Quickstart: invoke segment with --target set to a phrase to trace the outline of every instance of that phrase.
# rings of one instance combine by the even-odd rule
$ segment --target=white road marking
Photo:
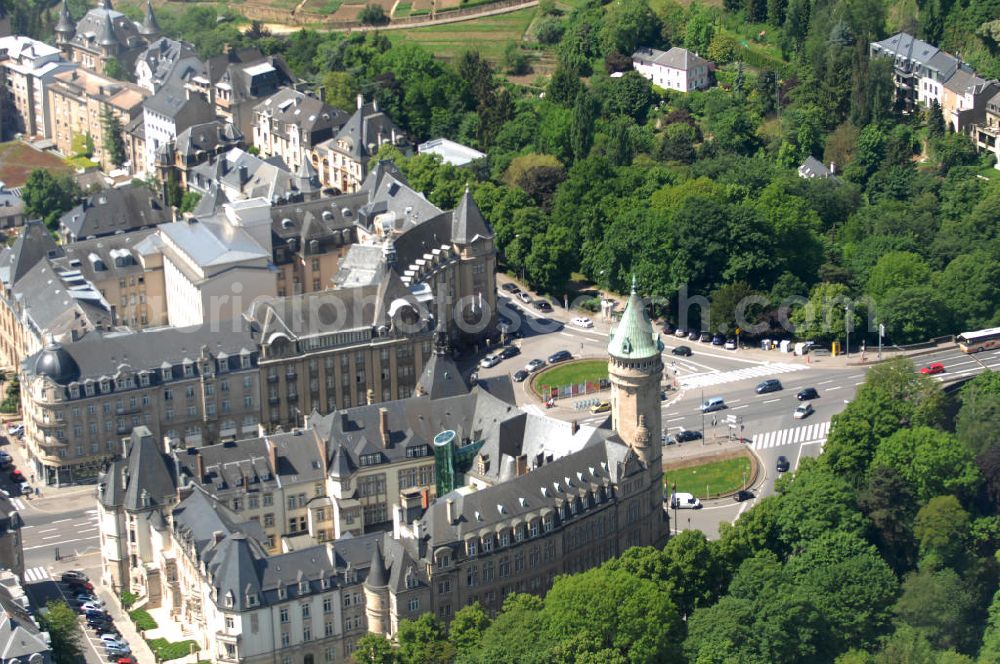
[[[838,390],[842,388],[842,386],[837,386],[833,387],[827,388],[827,391],[831,391]]]
[[[55,539],[57,539],[62,536],[58,535],[52,535],[44,537],[41,537],[41,540],[44,541]]]
[[[736,410],[749,407],[749,404],[742,404],[744,405],[737,406],[733,408],[732,409],[732,410]]]
[[[794,444],[809,444],[825,442],[830,430],[830,421],[816,423],[753,435],[751,445],[754,450],[762,450]]]
[[[716,371],[686,376],[682,376],[678,378],[680,385],[686,388],[706,387],[749,379],[805,370],[809,368],[805,365],[785,363],[768,363],[764,364],[757,363],[752,367],[722,372]]]
[[[773,403],[781,400],[778,398],[774,399],[772,399],[763,401],[764,405],[765,404]]]
[[[48,570],[44,567],[34,567],[25,570],[23,576],[26,583],[35,583],[46,580],[51,578]]]

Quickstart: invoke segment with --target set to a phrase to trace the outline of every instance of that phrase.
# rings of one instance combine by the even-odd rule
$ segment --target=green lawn
[[[195,641],[191,640],[176,642],[170,642],[163,638],[148,640],[148,645],[160,661],[167,661],[181,658],[200,650],[199,646]]]
[[[599,381],[608,378],[608,366],[606,360],[588,360],[567,364],[558,365],[550,369],[545,370],[538,374],[534,381],[534,385],[539,386],[545,385],[555,387],[583,383],[589,381]]]
[[[453,23],[410,29],[389,31],[385,33],[393,43],[417,43],[423,46],[439,57],[446,59],[456,58],[463,52],[471,48],[477,49],[483,56],[493,61],[500,61],[507,41],[519,42],[535,16],[536,8],[532,7],[514,12]]]
[[[149,613],[143,609],[139,609],[129,612],[129,615],[135,624],[137,629],[141,631],[155,629],[159,626]]]
[[[675,470],[665,470],[664,480],[671,493],[676,482],[676,491],[690,493],[702,499],[710,495],[717,495],[737,490],[742,487],[745,478],[749,481],[751,469],[749,459],[744,456]]]

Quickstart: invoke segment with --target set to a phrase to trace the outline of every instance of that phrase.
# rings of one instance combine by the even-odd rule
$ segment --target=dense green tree
[[[111,164],[119,169],[126,161],[126,155],[124,139],[122,133],[122,127],[117,117],[113,114],[108,106],[103,106],[101,116],[103,139],[103,149]]]
[[[983,478],[983,486],[986,500],[989,508],[996,512],[1000,513],[1000,444],[995,444],[980,454],[976,458],[977,465]]]
[[[972,497],[982,481],[971,452],[960,443],[953,435],[924,426],[900,429],[880,442],[872,460],[872,467],[885,466],[896,469],[911,485],[919,501],[924,502],[935,496],[953,493],[957,495]]]
[[[976,599],[955,571],[949,568],[937,569],[928,565],[909,575],[903,583],[901,596],[893,609],[900,621],[917,629],[937,648],[969,648],[976,622],[972,618],[976,611]]]
[[[48,227],[53,230],[57,227],[59,216],[71,209],[75,204],[81,192],[75,181],[68,175],[55,176],[48,169],[35,169],[29,175],[26,183],[22,188],[22,198],[24,202],[26,214],[31,218],[38,218],[43,219]]]
[[[662,553],[665,570],[665,577],[672,583],[671,596],[683,616],[690,616],[697,607],[710,605],[718,599],[724,589],[726,578],[724,564],[717,546],[706,538],[704,534],[695,530],[686,530],[669,539]]]
[[[469,652],[477,647],[484,631],[490,624],[489,618],[480,603],[476,602],[465,606],[456,612],[448,627],[448,638],[457,652]]]
[[[951,310],[957,329],[967,330],[985,328],[998,321],[997,312],[1000,308],[1000,263],[988,251],[974,248],[970,253],[958,256],[949,262],[943,271],[937,272],[934,276],[934,283]]]
[[[792,311],[791,320],[795,327],[796,336],[821,342],[845,338],[845,330],[848,325],[846,308],[854,302],[849,295],[849,290],[844,284],[823,283],[816,284],[809,294],[809,300]],[[861,319],[855,308],[850,317],[850,328],[856,329]]]
[[[951,314],[949,306],[940,293],[929,284],[909,287],[891,289],[882,296],[879,311],[879,320],[885,322],[887,333],[895,344],[905,344],[923,342],[933,337],[943,329],[951,329]]]
[[[574,159],[582,159],[588,156],[594,140],[594,127],[599,111],[599,103],[587,89],[581,89],[577,94],[574,104],[570,130],[570,145]]]
[[[869,473],[865,485],[858,494],[858,505],[871,523],[870,538],[879,550],[884,560],[898,573],[908,570],[915,560],[913,525],[917,504],[911,484],[894,468],[886,466],[877,466]]]
[[[333,107],[350,112],[356,108],[356,100],[360,87],[357,77],[348,72],[338,71],[328,71],[323,76],[324,100]]]
[[[714,35],[714,19],[711,9],[706,6],[692,4],[690,15],[685,26],[684,39],[684,46],[691,51],[701,53],[707,53],[710,44]]]
[[[401,664],[448,664],[453,661],[455,654],[455,648],[446,638],[443,627],[437,622],[432,613],[424,613],[414,620],[402,620],[399,625],[397,636],[398,647],[397,656]]]
[[[697,136],[695,128],[688,123],[673,123],[668,125],[662,134],[658,156],[663,160],[679,162],[685,164],[689,164],[694,161],[696,155],[694,146]]]
[[[954,495],[932,497],[918,512],[914,524],[914,534],[918,540],[922,566],[930,563],[934,566],[940,565],[961,569],[964,565],[965,549],[970,533],[970,515],[963,508]]]
[[[892,289],[916,286],[929,283],[931,275],[930,267],[923,258],[913,252],[892,252],[882,256],[870,272],[866,288],[867,292],[875,297],[880,298]]]
[[[935,98],[926,113],[928,137],[932,140],[942,137],[945,133],[945,123],[940,105]]]
[[[606,54],[614,52],[631,55],[639,46],[646,46],[658,43],[661,27],[660,19],[650,8],[645,0],[620,0],[607,6],[600,30],[600,40],[602,52]]]
[[[368,4],[359,12],[358,19],[362,24],[374,26],[384,25],[389,23],[389,19],[384,10],[380,5],[372,4]]]
[[[51,643],[53,660],[57,664],[74,664],[83,658],[82,637],[76,613],[63,601],[49,601],[46,605],[44,612],[40,612],[38,618],[41,628],[48,632]]]
[[[780,531],[780,537],[790,550],[827,532],[838,531],[859,535],[863,534],[866,525],[856,503],[856,492],[848,483],[824,466],[804,460],[797,473],[783,478],[777,489],[782,493],[781,508],[777,521]]]
[[[574,67],[561,60],[552,75],[547,88],[547,98],[554,103],[568,107],[574,104],[578,95],[583,89],[578,70]]]
[[[940,173],[947,174],[953,167],[974,165],[978,159],[977,152],[969,137],[964,134],[950,132],[931,141],[931,154],[938,163]]]
[[[979,661],[983,664],[990,662],[1000,661],[1000,588],[994,595],[989,608],[988,619],[985,632],[983,636],[982,645],[979,651]]]
[[[637,72],[633,70],[616,79],[609,79],[602,85],[601,95],[606,112],[610,114],[628,116],[638,123],[644,123],[653,101],[653,95],[650,81]]]

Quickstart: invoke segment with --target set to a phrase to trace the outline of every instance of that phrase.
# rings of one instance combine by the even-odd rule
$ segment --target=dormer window
[[[244,350],[240,356],[241,369],[247,369],[251,368],[251,357],[249,352]]]
[[[224,598],[224,606],[227,608],[232,608],[234,605],[234,597],[231,591],[227,591],[227,592]]]
[[[169,381],[172,377],[172,367],[161,367],[161,379],[164,381]]]
[[[257,605],[257,598],[256,594],[248,593],[246,596],[246,603],[248,607],[253,607]]]
[[[485,535],[482,540],[482,548],[485,553],[492,551],[493,547],[493,535]]]
[[[189,361],[185,361],[183,365],[183,373],[184,377],[194,377],[194,372],[193,364]]]
[[[309,583],[307,580],[299,581],[299,594],[305,594],[309,592]]]
[[[475,557],[478,553],[478,546],[475,540],[470,539],[467,543],[467,555],[470,557]]]
[[[84,385],[84,389],[85,395],[89,397],[94,395],[94,386],[93,382],[88,380]]]
[[[110,381],[107,379],[102,379],[100,385],[100,389],[102,393],[110,393]]]
[[[505,547],[509,546],[510,542],[510,535],[509,531],[505,529],[500,534],[500,546]]]
[[[277,590],[277,595],[279,600],[283,600],[287,598],[287,592],[285,588],[280,586]]]
[[[150,383],[150,379],[149,374],[144,372],[139,375],[140,387],[148,387]]]
[[[79,390],[79,386],[74,384],[70,386],[69,390],[71,399],[78,399],[80,394]]]

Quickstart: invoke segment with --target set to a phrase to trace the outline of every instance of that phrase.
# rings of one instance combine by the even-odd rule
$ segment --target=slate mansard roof
[[[60,226],[71,236],[72,240],[104,236],[155,226],[170,220],[171,214],[159,198],[145,185],[107,189],[91,195],[60,218]]]

